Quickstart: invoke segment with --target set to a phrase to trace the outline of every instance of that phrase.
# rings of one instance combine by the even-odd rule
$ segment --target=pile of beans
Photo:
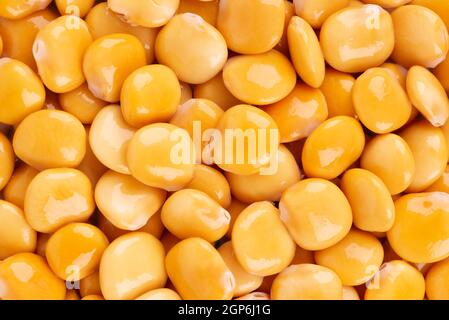
[[[449,35],[449,0],[107,0],[0,0],[0,299],[146,299],[449,299]]]

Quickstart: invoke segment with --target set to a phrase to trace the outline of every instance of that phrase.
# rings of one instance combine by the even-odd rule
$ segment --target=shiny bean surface
[[[395,260],[386,263],[381,267],[378,275],[369,282],[364,296],[366,300],[421,300],[424,298],[425,290],[425,283],[424,278],[419,271],[405,261]]]
[[[230,221],[230,214],[214,200],[205,193],[201,191],[192,189],[184,189],[171,195],[167,200],[162,208],[161,217],[164,225],[172,234],[181,239],[185,239],[194,237],[198,237],[206,240],[212,242],[219,240],[225,235],[229,227]]]
[[[53,274],[45,260],[41,257],[32,253],[19,253],[4,260],[0,265],[0,282],[3,286],[0,294],[0,298],[6,300],[64,300],[66,292],[65,283]]]
[[[241,55],[230,58],[223,69],[223,77],[226,88],[231,92],[233,96],[246,103],[258,105],[265,105],[274,103],[279,101],[286,97],[294,88],[296,81],[296,74],[294,68],[285,56],[275,50],[264,53],[255,55]]]
[[[408,188],[414,179],[416,167],[414,156],[407,142],[399,136],[395,134],[380,135],[372,139],[367,145],[362,155],[360,163],[362,168],[370,171],[379,177],[385,184],[392,195],[399,194]]]
[[[85,81],[85,77],[82,66],[84,54],[92,41],[92,37],[84,20],[72,15],[68,15],[59,17],[48,24],[39,31],[33,45],[33,53],[38,69],[39,74],[47,88],[57,93],[63,93],[68,92],[77,88]],[[71,60],[71,64],[66,62]]]
[[[83,69],[89,89],[99,99],[112,103],[120,101],[120,94],[122,86],[125,80],[132,72],[146,64],[146,57],[144,48],[141,42],[133,35],[121,33],[113,33],[115,34],[106,35],[97,39],[87,48],[83,61]]]
[[[110,169],[123,174],[130,174],[129,168],[126,158],[126,152],[129,144],[136,130],[124,121],[119,105],[110,105],[99,111],[92,124],[89,133],[89,143],[93,153],[101,163]]]
[[[81,122],[74,116],[66,112],[55,110],[40,110],[29,115],[19,124],[14,134],[13,143],[14,151],[19,158],[26,163],[36,169],[41,170],[50,168],[75,167],[79,165],[84,157],[86,152],[86,131]]]
[[[220,32],[198,15],[190,13],[185,13],[176,16],[160,31],[156,40],[156,55],[159,62],[172,68],[180,80],[188,83],[195,84],[203,83],[211,79],[220,72],[227,60],[228,54],[225,40]]]
[[[33,252],[36,247],[36,240],[37,236],[36,231],[32,229],[25,219],[22,209],[4,200],[0,200],[0,218],[2,222],[0,225],[0,259],[4,260],[5,259],[16,254],[24,252]]]
[[[382,64],[391,54],[395,45],[395,37],[392,18],[388,12],[376,5],[364,5],[362,6],[350,6],[337,12],[329,17],[322,26],[320,34],[320,39],[325,59],[333,68],[343,72],[347,72],[351,73],[360,72],[372,67]]]
[[[175,245],[168,253],[165,262],[168,275],[171,281],[179,294],[183,299],[192,300],[213,300],[217,299],[224,300],[229,300],[234,296],[235,282],[234,275],[216,249],[208,242],[200,238],[190,238],[182,241]]]
[[[218,28],[225,38],[229,49],[242,54],[258,54],[266,52],[273,48],[280,41],[283,31],[285,15],[285,5],[283,0],[264,1],[242,0],[226,0],[220,2],[217,24]],[[251,11],[251,15],[246,14]]]
[[[449,155],[445,138],[441,129],[433,127],[432,125],[425,121],[420,121],[413,124],[400,132],[400,135],[409,146],[414,158],[416,171],[413,180],[407,190],[410,192],[419,192],[424,190],[439,178],[445,170]]]
[[[276,103],[267,106],[263,108],[275,121],[279,127],[280,139],[281,144],[294,141],[307,137],[323,122],[327,119],[329,111],[325,96],[320,89],[316,89],[304,84],[298,84],[288,96]]]
[[[25,64],[17,60],[6,58],[0,58],[0,80],[2,84],[0,91],[0,122],[11,125],[15,125],[19,123],[28,115],[39,110],[43,107],[46,94],[42,82],[34,72]]]
[[[449,256],[449,247],[445,244],[449,242],[448,222],[449,224],[448,212],[449,194],[441,192],[428,192],[430,193],[409,194],[402,197],[395,201],[396,213],[395,221],[393,226],[387,233],[389,242],[396,253],[408,261],[416,263],[430,263],[442,260]]]
[[[127,151],[127,161],[131,174],[139,181],[149,186],[163,189],[169,191],[175,191],[181,189],[193,179],[194,167],[195,151],[193,143],[186,130],[182,129],[170,124],[156,123],[142,128],[136,132],[129,143]],[[177,148],[177,153],[172,152],[173,148]]]
[[[302,154],[302,162],[306,175],[312,177],[330,179],[336,178],[358,159],[362,153],[365,145],[365,138],[361,124],[356,120],[347,116],[339,116],[329,119],[316,128],[306,140]]]
[[[116,239],[107,247],[101,259],[99,272],[101,291],[104,297],[108,300],[127,300],[134,299],[150,290],[160,288],[164,286],[167,279],[167,274],[164,265],[165,251],[160,241],[153,236],[149,234],[141,232],[132,232]]]
[[[398,63],[408,68],[414,65],[418,65],[429,68],[434,68],[444,60],[449,49],[449,38],[447,29],[441,18],[434,12],[426,7],[415,5],[409,5],[396,8],[391,15],[394,24],[395,42],[394,50],[391,57]],[[416,29],[416,24],[420,25],[420,29]]]
[[[353,229],[347,234],[345,238],[332,247],[319,251],[315,252],[315,259],[318,264],[331,269],[337,273],[341,280],[343,285],[348,286],[356,286],[364,283],[373,277],[379,269],[383,260],[383,248],[380,241],[374,236],[366,232]]]
[[[88,178],[83,173],[75,169],[60,168],[45,170],[36,175],[27,188],[24,205],[25,217],[34,230],[45,233],[52,233],[64,225],[70,222],[79,222],[86,221],[91,215],[95,208],[92,186]]]
[[[412,107],[406,93],[394,76],[386,68],[372,68],[364,72],[356,81],[353,88],[353,101],[355,110],[357,115],[366,128],[378,134],[382,134],[392,132],[404,126],[408,121],[411,115]]]
[[[142,228],[155,213],[160,209],[166,198],[166,192],[163,190],[144,185],[131,176],[118,173],[110,170],[103,175],[99,180],[95,188],[95,200],[98,208],[105,217],[115,226],[121,229],[133,231]]]
[[[0,190],[2,190],[8,183],[12,176],[14,171],[15,161],[14,153],[13,148],[9,140],[0,132],[0,158],[2,165],[0,168]]]
[[[137,0],[133,1],[121,0],[108,0],[107,2],[110,9],[118,14],[126,21],[131,24],[147,27],[158,27],[166,24],[175,13],[179,5],[179,0],[164,0],[155,2],[151,0]]]
[[[232,245],[237,259],[243,268],[250,273],[261,276],[266,276],[275,274],[281,271],[291,263],[295,252],[295,245],[293,240],[288,233],[280,218],[278,209],[268,202],[255,202],[242,211],[237,218],[234,224],[232,234]]]
[[[71,281],[78,281],[88,276],[97,271],[104,251],[107,247],[109,242],[101,230],[94,226],[84,223],[71,223],[61,228],[52,235],[47,242],[46,251],[46,257],[50,267],[54,273],[64,280]]]
[[[314,178],[315,179],[306,179],[299,182],[292,186],[284,192],[279,203],[280,213],[280,217],[288,229],[290,234],[298,245],[303,248],[309,250],[322,250],[336,244],[346,236],[350,229],[352,222],[352,211],[349,203],[342,191],[335,185],[327,180]]]
[[[349,169],[342,177],[340,185],[342,190],[345,194],[351,206],[355,226],[360,229],[371,232],[386,232],[391,228],[394,222],[395,214],[395,210],[393,200],[388,189],[382,180],[370,171],[363,169]]]
[[[342,285],[341,281],[335,272],[325,267],[313,264],[300,264],[296,265],[292,265],[284,270],[275,278],[271,291],[271,296],[273,300],[341,300],[342,296]]]

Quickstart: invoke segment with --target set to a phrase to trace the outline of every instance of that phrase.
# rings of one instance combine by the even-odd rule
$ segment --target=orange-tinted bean
[[[229,49],[236,52],[244,54],[258,54],[266,52],[273,48],[281,39],[284,27],[285,11],[285,5],[283,0],[259,1],[261,0],[225,0],[220,2],[217,24],[218,28],[225,38]],[[247,14],[251,11],[251,15]]]
[[[77,169],[84,173],[90,180],[93,187],[95,187],[99,179],[107,170],[107,169],[98,159],[93,152],[89,140],[89,134],[90,128],[86,128],[87,132],[86,153],[82,161]]]
[[[234,294],[235,282],[234,277],[230,269],[226,265],[222,258],[216,249],[206,241],[200,238],[190,238],[181,241],[172,248],[168,253],[165,262],[168,275],[180,296],[186,300],[231,300]]]
[[[231,92],[233,96],[246,103],[257,105],[268,105],[279,101],[286,97],[293,89],[296,83],[296,72],[288,59],[282,54],[274,49],[265,53],[254,55],[242,55],[233,57],[228,60],[223,71],[223,78],[226,88]]]
[[[181,88],[175,73],[169,68],[163,65],[148,65],[138,69],[128,76],[124,82],[121,91],[121,108],[123,116],[126,122],[135,127],[139,128],[152,123],[169,121],[176,111],[181,99]]]
[[[325,74],[325,63],[319,42],[314,30],[312,28],[304,19],[295,16],[290,20],[287,32],[288,36],[288,42],[291,59],[299,76],[300,76],[303,81],[312,87],[319,88],[323,82]]]
[[[326,99],[321,90],[313,88],[299,82],[291,93],[287,97],[280,101],[271,105],[261,108],[266,112],[275,120],[279,128],[280,138],[280,142],[283,143],[299,140],[308,136],[323,122],[328,118],[328,111]]]
[[[159,239],[160,239],[165,229],[162,223],[161,218],[160,209],[157,213],[153,214],[145,225],[141,228],[135,231],[146,232],[150,234]],[[100,213],[98,217],[98,221],[97,226],[103,231],[110,241],[112,241],[121,236],[130,232],[129,230],[120,229],[116,227],[108,220]]]
[[[289,265],[293,258],[295,251],[295,245],[286,228],[282,223],[280,218],[278,209],[269,202],[256,202],[249,206],[240,213],[234,224],[232,234],[232,244],[236,257],[243,269],[252,274],[263,276],[273,275],[281,271]]]
[[[216,26],[219,6],[219,0],[204,1],[192,0],[181,0],[176,14],[187,13],[187,12],[196,14],[200,16],[207,22],[213,26]]]
[[[389,13],[377,5],[365,5],[361,6],[350,6],[337,12],[329,17],[324,23],[321,29],[320,36],[320,41],[326,61],[335,69],[344,72],[348,72],[352,73],[365,71],[366,69],[380,65],[389,57],[393,50],[395,42],[393,23]]]
[[[430,263],[442,260],[449,256],[449,227],[449,194],[440,192],[432,192],[428,193],[418,193],[405,195],[395,201],[396,215],[394,226],[387,233],[388,240],[395,252],[405,260],[416,263]]]
[[[84,124],[91,124],[98,113],[101,109],[107,105],[107,103],[95,97],[89,89],[86,83],[79,87],[69,92],[60,94],[59,97],[59,103],[63,110],[70,113],[76,117]]]
[[[167,23],[175,13],[179,5],[179,0],[158,0],[157,2],[152,0],[136,0],[132,1],[124,0],[108,0],[107,2],[110,9],[120,15],[124,20],[130,24],[148,27],[158,27]]]
[[[46,262],[45,259],[32,253],[19,253],[8,258],[0,263],[0,281],[2,290],[0,290],[0,299],[7,300],[63,300],[66,294],[66,290],[64,282],[53,274]]]
[[[139,296],[150,290],[160,288],[164,286],[167,278],[164,262],[165,254],[164,249],[160,241],[150,234],[141,232],[131,232],[120,237],[115,240],[108,246],[103,255],[100,264],[100,269],[99,273],[101,290],[105,299],[110,300],[127,300],[134,299]]]
[[[10,142],[7,137],[0,132],[0,163],[2,164],[0,167],[0,190],[2,190],[8,183],[13,174],[15,164],[15,160],[13,148]]]
[[[171,124],[161,123],[156,123],[142,128],[135,133],[129,144],[127,151],[127,161],[131,174],[138,180],[146,185],[170,191],[176,191],[188,184],[193,177],[194,167],[195,152],[193,143],[187,131]]]
[[[342,299],[343,300],[360,300],[359,294],[358,294],[357,290],[353,287],[347,286],[343,286]]]
[[[36,36],[40,29],[44,27],[53,20],[57,18],[57,15],[50,9],[45,9],[47,10],[38,11],[21,19],[13,20],[2,18],[0,20],[1,37],[3,41],[3,56],[19,60],[26,64],[31,68],[36,71],[37,69],[36,63],[33,56],[32,47]]]
[[[220,131],[213,133],[212,137],[219,134],[218,141],[212,140],[209,146],[209,157],[222,169],[227,172],[238,174],[249,175],[258,173],[265,174],[270,174],[272,169],[271,165],[275,159],[276,153],[279,146],[279,131],[275,122],[271,116],[259,108],[248,105],[238,105],[227,110],[220,119],[216,127]],[[251,147],[245,148],[245,142]],[[203,152],[203,161],[206,158]],[[264,168],[269,164],[269,168]]]
[[[357,168],[346,171],[341,180],[341,189],[345,194],[351,206],[353,214],[354,224],[357,228],[371,232],[386,232],[391,228],[394,222],[395,212],[393,200],[388,189],[379,177],[367,170]]]
[[[84,157],[86,152],[86,131],[81,122],[75,117],[67,112],[55,110],[40,110],[29,115],[19,124],[15,132],[13,140],[13,145],[15,153],[22,161],[39,170],[50,168],[67,167],[75,167],[79,165]]]
[[[25,64],[17,60],[6,58],[0,58],[0,81],[2,85],[0,88],[0,122],[11,125],[16,125],[22,121],[25,117],[43,107],[46,94],[42,82],[36,74]]]
[[[156,55],[159,62],[168,66],[175,72],[180,80],[192,84],[198,84],[203,83],[211,79],[221,71],[228,57],[228,53],[225,40],[219,31],[196,14],[188,13],[183,13],[170,20],[167,25],[162,28],[157,37],[156,42]]]
[[[151,290],[136,298],[136,300],[181,300],[181,297],[173,290],[166,288],[159,288],[161,289],[157,289]]]
[[[386,263],[382,265],[379,272],[367,285],[367,289],[364,296],[365,300],[421,300],[424,298],[425,290],[425,283],[424,278],[420,272],[405,261],[395,260]]]
[[[449,166],[447,166],[443,174],[430,186],[424,191],[429,192],[436,191],[439,192],[444,192],[449,193]]]
[[[135,25],[131,25],[122,20],[119,15],[110,10],[106,2],[101,2],[91,9],[85,19],[93,38],[97,39],[101,37],[115,33],[128,33],[138,38],[141,42],[145,50],[147,63],[150,64],[154,62],[154,46],[156,37],[159,30],[158,28],[149,28]]]
[[[68,92],[75,89],[81,85],[85,80],[82,67],[83,58],[87,48],[91,44],[92,40],[87,24],[83,20],[76,16],[61,16],[48,24],[39,31],[33,45],[33,53],[38,69],[39,74],[47,88],[54,92],[59,93]]]
[[[36,1],[21,0],[8,1],[3,1],[0,5],[0,17],[2,17],[13,20],[19,19],[27,16],[35,12],[46,8],[51,2],[51,0],[34,0]]]
[[[21,208],[24,208],[25,195],[29,184],[33,179],[39,172],[39,171],[28,165],[24,164],[15,170],[4,190],[3,195],[6,200]]]
[[[279,206],[280,210],[280,216],[296,243],[301,247],[307,250],[321,250],[330,247],[343,239],[350,230],[352,223],[352,211],[349,203],[342,191],[335,184],[323,179],[307,179],[299,182],[288,189],[282,195]]]
[[[335,0],[331,1],[323,0],[294,0],[295,10],[296,14],[304,19],[314,28],[320,28],[326,19],[334,13],[344,8],[349,4],[349,0]]]
[[[129,168],[126,159],[126,152],[130,141],[135,133],[136,129],[127,124],[123,118],[119,105],[111,105],[103,108],[96,116],[89,131],[89,144],[94,154],[103,165],[117,172],[124,174],[130,174]]]
[[[176,112],[171,119],[170,123],[186,130],[192,139],[196,150],[196,162],[201,162],[203,155],[201,149],[207,145],[207,141],[203,141],[203,138],[209,129],[214,129],[224,112],[220,107],[210,100],[204,99],[189,99],[177,108]],[[204,163],[209,163],[206,156]]]
[[[361,125],[356,119],[346,116],[339,116],[329,119],[316,128],[306,140],[302,153],[302,162],[305,173],[308,177],[315,177],[329,179],[333,179],[337,177],[356,161],[361,155],[365,145],[365,136]]]
[[[230,207],[231,202],[231,192],[229,183],[226,178],[221,172],[217,170],[212,167],[201,164],[197,164],[195,167],[193,179],[189,183],[186,188],[199,190],[207,194],[214,200],[220,204],[224,208]]]
[[[350,74],[341,72],[328,67],[326,70],[324,80],[320,88],[326,99],[327,103],[329,117],[340,116],[338,115],[354,116],[355,114],[352,98],[352,91],[355,81],[354,77]]]
[[[59,229],[49,238],[46,248],[46,257],[50,267],[57,276],[64,280],[71,281],[78,281],[88,276],[97,271],[104,251],[109,244],[108,240],[101,230],[92,225],[84,223],[71,223]]]
[[[101,295],[101,291],[99,277],[99,272],[97,271],[88,276],[87,276],[80,280],[79,287],[80,296],[85,297],[91,295]]]
[[[431,266],[429,271],[426,276],[426,293],[427,297],[431,300],[445,300],[449,299],[449,259],[446,259]]]
[[[285,146],[280,145],[275,162],[276,160],[276,168],[273,174],[267,175],[262,175],[258,173],[251,175],[240,175],[231,173],[227,173],[226,176],[230,185],[232,194],[239,200],[246,203],[249,203],[261,201],[279,201],[283,192],[301,179],[301,173],[291,152],[285,147]]]
[[[274,281],[271,290],[271,298],[274,300],[342,300],[342,284],[337,274],[330,269],[322,266],[311,264],[300,264],[298,265],[292,265],[281,272]]]
[[[361,168],[369,170],[380,178],[385,184],[393,196],[399,194],[408,188],[414,179],[415,171],[415,162],[412,151],[406,141],[396,134],[387,134],[383,135],[379,135],[369,141],[362,155],[360,163]]]
[[[233,274],[235,279],[234,297],[239,297],[249,293],[257,289],[262,284],[263,277],[251,274],[244,270],[238,261],[236,257],[232,247],[232,243],[230,241],[225,243],[219,247],[218,251],[226,264]]]
[[[411,184],[406,191],[413,192],[419,192],[427,188],[439,178],[445,170],[449,155],[446,141],[443,133],[440,128],[436,128],[426,121],[419,121],[412,124],[401,132],[400,135],[409,146],[414,158],[416,169],[414,177]]]
[[[171,195],[164,204],[161,211],[161,217],[164,225],[172,234],[181,239],[185,239],[193,237],[200,237],[210,242],[216,241],[222,238],[226,233],[229,227],[230,221],[230,214],[214,200],[205,193],[201,191],[192,189],[183,189]]]
[[[406,124],[410,117],[412,108],[406,93],[397,80],[386,68],[372,68],[364,72],[356,81],[353,88],[353,101],[355,110],[361,122],[370,130],[378,134],[388,133],[397,130]]]
[[[449,118],[449,100],[443,87],[435,76],[429,71],[427,69],[420,66],[414,66],[409,71],[407,77],[407,91],[411,101],[413,104],[433,126],[438,127],[443,126]]]
[[[56,5],[61,15],[64,15],[69,14],[78,16],[82,18],[89,12],[95,3],[95,0],[55,0]]]
[[[45,233],[52,233],[64,225],[71,222],[82,222],[88,219],[95,209],[92,186],[88,178],[80,170],[65,168],[45,170],[36,175],[29,185],[26,193],[24,205],[26,219],[33,228],[37,231]]]
[[[166,198],[166,191],[145,185],[135,179],[131,176],[122,174],[112,171],[107,171],[99,180],[95,189],[95,198],[97,206],[103,215],[115,226],[121,229],[133,231],[141,228],[146,225],[150,218],[160,209]]]
[[[4,200],[0,200],[0,219],[2,222],[0,225],[0,259],[5,259],[16,254],[24,252],[33,252],[36,247],[36,232],[30,226],[25,219],[22,209]]]
[[[222,74],[221,72],[210,80],[204,83],[196,85],[194,88],[193,96],[198,99],[201,98],[210,100],[216,103],[220,107],[224,110],[226,110],[234,106],[241,104],[241,101],[234,97],[230,91],[226,87],[224,83]]]
[[[434,12],[426,7],[414,5],[409,5],[396,8],[391,15],[393,20],[395,36],[395,46],[392,55],[393,60],[407,68],[415,65],[419,65],[428,68],[434,68],[445,59],[449,49],[449,38],[447,29],[441,18]],[[420,25],[420,29],[416,29],[416,25]]]
[[[84,56],[83,65],[83,69],[89,89],[99,99],[109,102],[114,103],[119,101],[122,86],[125,80],[132,72],[146,64],[146,57],[144,48],[141,42],[133,35],[121,33],[114,33],[98,38],[88,47]]]
[[[376,237],[369,233],[353,229],[347,234],[345,238],[333,246],[323,250],[315,252],[315,259],[318,265],[327,267],[337,273],[341,280],[343,285],[350,286],[356,286],[364,283],[373,277],[379,269],[382,263],[384,254],[382,245]]]

